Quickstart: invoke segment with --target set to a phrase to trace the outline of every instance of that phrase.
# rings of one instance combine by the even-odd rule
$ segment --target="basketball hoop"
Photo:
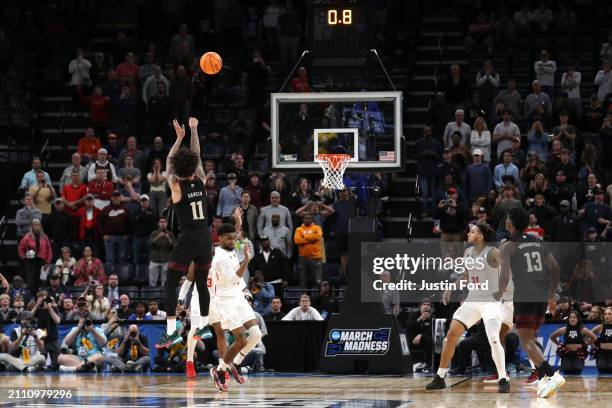
[[[324,176],[322,183],[322,185],[328,188],[338,190],[344,190],[343,175],[348,164],[351,158],[351,155],[345,154],[320,154],[315,157],[315,161],[318,162],[323,170]]]

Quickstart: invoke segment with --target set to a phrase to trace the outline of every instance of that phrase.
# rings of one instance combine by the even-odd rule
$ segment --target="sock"
[[[188,291],[192,283],[192,282],[186,279],[185,279],[179,291],[178,299],[184,302]]]
[[[217,368],[219,371],[223,371],[227,370],[228,366],[226,362],[222,359],[221,359],[219,364]]]
[[[167,317],[167,335],[169,336],[173,334],[176,330],[176,318],[174,317]]]
[[[203,328],[208,325],[208,316],[199,316],[199,321],[197,325],[197,327],[198,329]]]
[[[532,370],[536,370],[536,368],[534,362],[530,359],[529,358],[529,362]]]
[[[76,372],[76,367],[71,367],[63,365],[60,365],[59,370],[60,368],[60,372]]]
[[[201,317],[197,315],[194,315],[190,317],[191,323],[191,327],[192,329],[196,329],[200,327],[200,321]]]
[[[187,361],[192,362],[193,362],[196,345],[197,341],[194,338],[195,331],[197,330],[196,326],[192,323],[187,339]]]
[[[246,356],[247,355],[242,354],[242,351],[238,353],[234,359],[233,362],[235,365],[240,365]]]
[[[444,378],[446,374],[449,370],[448,368],[443,368],[439,367],[437,371],[437,375],[441,378],[444,379]]]
[[[547,361],[543,361],[537,368],[538,378],[539,380],[546,376],[550,377],[554,375],[554,373]]]

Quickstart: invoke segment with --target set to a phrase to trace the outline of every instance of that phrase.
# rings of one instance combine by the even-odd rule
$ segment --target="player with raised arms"
[[[528,225],[528,215],[522,208],[515,208],[510,211],[506,221],[506,229],[510,234],[510,239],[501,246],[501,269],[499,291],[495,296],[498,300],[503,296],[511,276],[514,284],[514,320],[521,347],[527,352],[529,359],[533,361],[538,375],[538,385],[537,396],[546,398],[553,395],[565,382],[564,378],[558,373],[553,371],[537,344],[536,332],[544,321],[549,299],[553,298],[559,281],[560,269],[556,261],[550,252],[546,250],[544,243],[537,238],[523,232]]]
[[[181,144],[185,136],[185,127],[180,125],[175,119],[173,123],[177,138],[168,155],[166,168],[168,175],[168,182],[171,192],[171,199],[175,215],[181,227],[181,231],[170,258],[165,286],[166,309],[168,314],[166,334],[162,337],[156,347],[161,348],[168,347],[181,341],[181,336],[176,330],[176,318],[175,313],[177,302],[176,289],[181,276],[188,272],[189,266],[193,261],[195,270],[194,279],[199,295],[200,317],[199,321],[191,322],[198,328],[195,334],[198,337],[204,337],[209,335],[208,322],[209,295],[206,285],[206,280],[210,267],[212,255],[212,240],[206,217],[206,194],[203,168],[201,163],[199,139],[197,131],[198,119],[191,117],[188,122],[191,133],[190,148],[181,148]]]
[[[464,259],[472,258],[474,262],[463,262],[466,267],[466,271],[458,280],[468,279],[471,284],[481,287],[474,290],[470,290],[464,302],[455,312],[445,339],[438,370],[432,381],[426,386],[426,390],[446,389],[445,376],[449,369],[449,364],[454,354],[458,338],[482,318],[498,375],[498,393],[508,393],[511,389],[505,366],[505,353],[500,341],[499,336],[502,323],[501,314],[501,302],[494,297],[499,288],[499,272],[500,256],[498,248],[488,244],[494,241],[495,233],[488,225],[477,224],[472,226],[468,234],[468,243],[473,245],[464,251]],[[450,298],[451,291],[447,290],[443,295],[442,303],[447,304]]]

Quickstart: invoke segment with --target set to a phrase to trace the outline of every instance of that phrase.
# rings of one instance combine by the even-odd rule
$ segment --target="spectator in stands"
[[[110,306],[112,310],[118,307],[120,299],[119,288],[119,284],[118,275],[113,273],[109,275],[108,280],[108,285],[105,290],[105,295],[109,300]]]
[[[110,200],[113,193],[114,188],[112,183],[108,181],[106,177],[107,171],[101,168],[96,170],[96,176],[94,180],[89,183],[88,190],[90,194],[94,197],[94,203],[95,207],[101,210],[106,207],[110,204]]]
[[[146,309],[146,304],[142,301],[137,301],[136,304],[135,310],[133,314],[128,317],[128,320],[133,320],[137,321],[146,320],[151,320],[151,317],[146,314],[147,310]]]
[[[12,308],[15,313],[15,317],[14,321],[16,322],[20,321],[22,313],[26,312],[25,305],[25,300],[31,298],[30,292],[27,288],[23,287],[16,288],[15,284],[19,285],[19,284],[23,285],[23,279],[19,276],[15,276],[12,281],[13,285],[13,289],[18,289],[11,292],[11,296],[13,300]]]
[[[194,39],[192,35],[188,33],[188,26],[185,24],[180,24],[177,35],[174,35],[171,41],[169,51],[169,56],[172,61],[177,64],[181,63],[185,58],[186,55],[194,55],[196,50],[195,47],[195,43]]]
[[[271,304],[271,311],[263,316],[264,319],[270,321],[279,321],[283,319],[286,314],[282,311],[282,301],[280,297],[277,296],[272,299]]]
[[[93,325],[91,321],[81,316],[76,327],[72,328],[63,341],[63,345],[74,350],[76,354],[66,354],[62,353],[58,358],[61,372],[93,372],[95,369],[100,370],[104,361],[103,350],[106,345],[107,340],[102,329]],[[87,311],[84,315],[87,316]]]
[[[109,67],[108,63],[105,61],[105,57],[104,53],[100,52],[96,52],[94,55],[94,62],[92,67],[90,71],[90,76],[93,85],[100,85],[106,82],[107,78],[107,74]]]
[[[558,172],[559,170],[563,170],[567,177],[568,182],[573,184],[576,182],[576,178],[577,174],[576,167],[571,161],[571,153],[568,149],[562,148],[560,155],[560,161],[555,163],[551,167],[551,172]]]
[[[253,242],[254,242],[256,236],[257,230],[258,211],[256,207],[251,204],[251,196],[249,192],[245,190],[241,194],[241,200],[239,206],[242,210],[242,230],[246,237]]]
[[[452,135],[458,132],[461,136],[460,140],[460,144],[464,146],[468,143],[471,133],[471,129],[469,125],[464,122],[464,112],[461,108],[455,111],[455,120],[447,124],[445,128],[443,136],[444,146],[450,148],[452,147],[451,139]]]
[[[586,316],[592,307],[592,303],[595,298],[595,286],[599,283],[593,270],[593,264],[591,260],[587,259],[582,259],[577,262],[568,284],[569,295],[580,304],[580,311]],[[586,306],[587,303],[590,306]]]
[[[10,303],[11,299],[9,295],[5,293],[0,295],[0,321],[8,323],[9,322],[14,322],[17,315],[14,310],[10,307]]]
[[[128,52],[125,56],[125,61],[119,64],[116,69],[116,73],[119,79],[124,86],[128,86],[132,91],[136,89],[138,82],[139,66],[135,62],[135,56],[132,52]]]
[[[62,321],[67,321],[72,320],[71,318],[72,316],[75,312],[75,306],[73,300],[71,296],[68,296],[60,300],[60,316]]]
[[[220,190],[219,200],[216,211],[217,215],[222,217],[224,222],[228,222],[235,208],[241,204],[241,197],[243,190],[240,186],[237,185],[237,175],[234,173],[229,173],[227,177],[228,185]]]
[[[138,75],[140,84],[139,85],[144,88],[143,86],[147,78],[153,75],[154,69],[157,65],[154,63],[155,59],[153,52],[147,52],[145,55],[144,65],[143,63],[139,68],[139,72]]]
[[[164,166],[169,152],[168,148],[165,146],[164,141],[161,136],[155,136],[153,140],[153,147],[149,151],[147,155],[146,162],[146,167],[150,168],[154,166],[154,162],[157,158],[163,166]]]
[[[186,76],[186,70],[183,65],[179,65],[176,70],[176,77],[171,82],[169,97],[173,111],[173,116],[181,123],[185,123],[190,115],[192,102],[194,98],[195,89],[193,84],[189,77]]]
[[[521,94],[516,89],[516,81],[513,79],[508,79],[508,88],[499,92],[499,94],[495,97],[494,101],[495,105],[503,104],[504,109],[509,111],[511,116],[516,119],[520,118],[522,98]]]
[[[275,292],[280,292],[287,285],[288,277],[289,277],[288,260],[284,253],[279,249],[272,246],[269,237],[264,235],[260,237],[260,250],[251,261],[250,266],[251,269],[257,271],[262,271],[265,281],[270,282],[275,282],[280,281],[280,284],[275,284]],[[290,234],[289,230],[287,234]]]
[[[111,198],[111,204],[107,206],[103,209],[100,217],[100,221],[105,247],[107,270],[112,271],[115,266],[126,261],[127,243],[130,232],[130,216],[128,210],[121,202],[121,195],[118,191],[114,191]]]
[[[333,289],[332,289],[329,281],[324,280],[319,283],[318,293],[313,296],[312,302],[312,306],[320,312],[321,316],[325,319],[329,318],[332,313],[339,313],[339,303],[337,298],[333,294]]]
[[[108,299],[104,294],[104,288],[103,284],[96,284],[95,287],[93,296],[89,300],[91,304],[91,312],[90,312],[93,316],[94,320],[103,320],[106,318],[107,314],[110,309],[110,303]]]
[[[296,76],[292,79],[291,83],[291,87],[292,91],[297,93],[302,92],[313,92],[308,82],[308,76],[307,71],[305,67],[302,66],[297,69]]]
[[[166,171],[162,170],[162,160],[156,157],[153,161],[152,171],[147,174],[147,179],[150,186],[149,196],[151,209],[156,217],[160,216],[162,211],[166,206],[167,202],[166,187],[167,174]]]
[[[553,140],[558,140],[562,143],[563,148],[569,150],[570,157],[574,158],[575,154],[576,134],[576,130],[574,126],[568,124],[569,115],[567,111],[562,111],[559,115],[560,122],[559,126],[555,127],[553,131]],[[575,181],[572,178],[571,181]]]
[[[44,354],[44,344],[42,339],[46,333],[36,326],[33,314],[27,311],[21,314],[20,325],[11,330],[9,353],[4,352],[0,353],[0,362],[9,368],[21,372],[33,372],[43,368],[46,361]]]
[[[515,181],[519,181],[519,170],[517,166],[512,163],[513,156],[512,155],[512,150],[508,149],[503,152],[502,157],[503,162],[496,166],[494,170],[493,180],[496,188],[502,188],[504,184],[503,179],[502,181],[503,176],[509,175],[513,177]]]
[[[582,107],[582,101],[580,91],[581,73],[576,71],[576,65],[574,61],[568,62],[566,72],[562,74],[561,83],[561,88],[566,92],[568,104],[572,114],[575,120],[581,117],[583,108]]]
[[[218,232],[219,227],[223,224],[223,220],[220,216],[214,215],[210,226],[211,236],[213,246],[217,246],[220,245],[220,241],[218,236]]]
[[[492,121],[495,114],[495,107],[494,100],[497,94],[500,83],[500,77],[498,73],[493,70],[492,63],[490,60],[484,62],[483,69],[478,72],[476,78],[476,85],[480,98],[480,102],[485,106],[488,120]]]
[[[157,286],[158,278],[162,287],[165,284],[167,272],[167,264],[170,260],[170,256],[176,240],[172,232],[168,230],[168,220],[164,217],[160,217],[158,223],[159,229],[151,233],[149,239],[150,252],[149,275],[149,286]]]
[[[42,215],[39,209],[34,206],[33,196],[29,193],[26,193],[23,200],[24,206],[17,211],[15,223],[16,223],[17,229],[16,235],[19,240],[28,233],[31,227],[32,221],[35,219],[42,220]]]
[[[131,222],[130,230],[131,234],[132,252],[132,261],[135,266],[149,264],[149,239],[155,228],[157,217],[153,212],[149,206],[149,199],[148,195],[144,194],[140,196],[139,205],[130,218]],[[149,277],[140,277],[148,281]]]
[[[497,124],[494,129],[493,136],[493,141],[497,144],[496,159],[501,161],[504,151],[512,148],[512,140],[516,137],[520,137],[520,129],[515,123],[511,121],[511,111],[507,109],[503,111],[503,121]]]
[[[582,124],[580,128],[585,134],[585,139],[592,136],[589,134],[598,134],[602,127],[604,118],[606,113],[605,108],[602,103],[598,98],[597,94],[591,94],[589,105],[584,108]],[[590,143],[598,143],[596,141]]]
[[[136,312],[131,308],[131,303],[130,299],[128,295],[124,293],[120,296],[119,301],[119,306],[117,309],[117,314],[120,319],[126,320],[132,315]]]
[[[491,159],[491,135],[487,127],[486,121],[482,117],[478,117],[475,122],[473,130],[471,132],[470,143],[472,150],[472,156],[477,148],[483,153],[482,161],[488,165]]]
[[[418,311],[410,315],[407,320],[406,329],[409,342],[414,348],[422,349],[422,353],[418,361],[416,369],[421,370],[430,366],[433,349],[432,326],[433,317],[432,308],[432,304],[430,299],[425,299],[420,303]]]
[[[381,297],[383,310],[385,314],[391,314],[397,316],[400,311],[400,304],[399,291],[389,290],[387,285],[385,285],[383,289],[380,293]],[[385,270],[380,275],[380,279],[383,284],[388,284],[391,282],[391,277],[389,272]]]
[[[123,165],[118,171],[119,183],[125,183],[127,177],[135,188],[136,189],[140,190],[140,183],[141,173],[139,169],[134,166],[134,158],[130,154],[126,154],[124,158]]]
[[[68,71],[71,75],[70,86],[72,87],[73,97],[73,113],[76,113],[78,98],[76,88],[79,86],[88,88],[92,85],[92,81],[90,77],[90,70],[92,66],[91,62],[85,58],[83,49],[78,48],[75,59],[71,60],[68,66]]]
[[[277,191],[272,191],[270,194],[270,205],[266,206],[261,209],[258,221],[258,231],[259,235],[264,235],[263,231],[267,226],[271,225],[272,218],[272,214],[278,214],[280,217],[280,224],[285,225],[289,230],[293,231],[293,226],[292,217],[288,208],[280,204],[281,194]],[[272,235],[264,234],[270,237]]]
[[[599,56],[604,60],[612,60],[612,30],[608,32],[607,42],[602,43],[602,44]]]
[[[541,87],[543,92],[545,92],[549,97],[552,101],[554,97],[554,83],[555,85],[554,77],[557,67],[556,62],[549,59],[549,52],[543,49],[540,53],[540,59],[534,63],[534,70],[536,74],[536,78]]]
[[[448,254],[448,250],[454,245],[451,243],[461,242],[463,237],[463,232],[467,223],[468,210],[466,206],[459,198],[458,191],[454,188],[447,189],[447,198],[439,202],[437,207],[434,211],[433,218],[440,220],[441,240],[441,246],[444,254]]]
[[[528,226],[523,231],[526,235],[530,235],[540,240],[544,240],[545,235],[545,231],[538,223],[538,219],[535,213],[531,212],[529,215],[529,219]]]
[[[68,245],[70,245],[74,235],[73,217],[68,214],[65,210],[62,198],[56,198],[54,201],[54,210],[48,217],[46,221],[46,230],[52,246],[52,253],[54,259],[59,256],[61,247]]]
[[[101,144],[100,140],[96,137],[95,132],[93,127],[87,127],[84,136],[79,140],[77,148],[77,153],[79,153],[86,164],[97,160],[97,156],[98,152],[101,148]]]
[[[512,139],[512,146],[511,150],[512,156],[512,161],[520,170],[525,167],[526,161],[526,156],[525,152],[521,147],[521,137],[516,137]]]
[[[56,197],[56,192],[52,185],[46,182],[44,173],[42,171],[38,171],[36,175],[37,180],[37,184],[30,187],[28,191],[32,196],[35,207],[39,209],[41,213],[43,222],[46,224],[46,220],[51,212],[51,204]]]
[[[552,105],[551,100],[548,94],[542,92],[542,88],[540,82],[536,80],[532,82],[532,93],[528,95],[525,100],[524,109],[524,114],[527,119],[531,120],[535,117],[537,112],[537,108],[540,106],[544,108],[544,113],[548,118],[552,113]]]
[[[263,60],[260,50],[253,50],[251,62],[246,66],[242,81],[247,91],[247,105],[254,108],[258,108],[264,104],[268,96],[267,85],[268,76],[271,72],[271,67]],[[308,86],[307,77],[306,78],[306,86]]]
[[[523,208],[520,200],[516,199],[515,196],[516,191],[514,187],[510,186],[505,186],[503,190],[501,199],[495,206],[495,210],[497,229],[497,240],[500,241],[507,236],[506,224],[505,221],[513,208]]]
[[[154,97],[159,95],[159,87],[160,81],[164,86],[164,91],[166,91],[170,86],[168,79],[163,75],[161,67],[158,65],[152,65],[152,74],[147,77],[142,87],[142,98],[147,107],[150,102]]]
[[[64,205],[64,211],[72,217],[76,217],[79,209],[83,207],[87,194],[87,185],[81,183],[82,180],[80,171],[76,169],[72,172],[70,181],[64,185],[61,193]]]
[[[292,250],[292,230],[285,225],[281,225],[281,215],[278,213],[273,213],[271,217],[271,223],[263,229],[262,233],[260,233],[260,237],[269,237],[271,247],[279,250],[282,254],[288,258],[291,258]]]
[[[215,184],[215,177],[214,173],[210,172],[206,174],[206,182],[205,187],[208,206],[211,210],[217,208],[219,195],[219,191]]]
[[[134,161],[133,166],[139,169],[143,169],[143,165],[145,164],[146,158],[144,154],[138,147],[137,140],[135,136],[130,136],[127,140],[126,145],[126,149],[124,149],[118,159],[119,163],[125,163],[125,157],[128,155],[132,156]]]
[[[271,192],[278,192],[280,195],[280,199],[279,203],[285,206],[289,206],[290,196],[290,186],[289,181],[285,178],[283,174],[282,174],[274,178],[271,177],[272,183],[271,189],[270,187]]]
[[[300,26],[300,18],[298,14],[293,11],[293,5],[291,1],[287,1],[283,10],[278,17],[279,43],[281,64],[284,69],[290,67],[297,55],[298,49],[298,44],[301,27]]]
[[[248,183],[248,170],[244,167],[245,163],[244,157],[242,153],[234,153],[231,158],[231,162],[228,169],[228,173],[234,173],[237,177],[237,185],[244,189]]]
[[[101,211],[94,206],[94,197],[92,194],[88,194],[85,198],[85,205],[77,210],[76,221],[78,224],[78,229],[77,236],[83,245],[90,246],[95,252],[97,251],[98,243],[102,238],[102,233],[100,219]]]
[[[251,172],[249,175],[249,182],[246,186],[244,190],[250,193],[250,201],[253,206],[258,210],[266,204],[267,204],[267,191],[265,187],[261,182],[259,173],[255,172]]]
[[[167,315],[165,311],[159,309],[159,307],[157,301],[153,300],[149,300],[148,305],[148,311],[145,315],[151,318],[149,319],[145,319],[148,320],[166,320]]]
[[[50,297],[53,297],[57,304],[66,294],[66,290],[64,286],[61,281],[62,275],[60,271],[55,270],[50,274],[49,281],[49,287],[47,288],[47,292]]]
[[[266,314],[272,310],[271,300],[275,295],[275,290],[271,283],[266,281],[262,270],[255,270],[255,276],[249,279],[248,289],[251,291],[252,297],[253,309],[260,314]]]
[[[327,219],[333,215],[334,211],[333,207],[326,205],[321,201],[318,200],[309,202],[296,210],[295,214],[298,219],[303,219],[304,214],[309,213],[312,215],[314,223],[322,227]]]
[[[31,186],[38,184],[37,179],[37,172],[42,171],[45,176],[45,184],[51,185],[52,183],[49,174],[41,169],[41,159],[35,156],[32,160],[32,169],[24,174],[21,181],[20,186],[20,190],[24,191],[28,191]]]
[[[414,148],[417,161],[417,169],[422,196],[423,208],[424,212],[431,212],[433,209],[433,196],[435,189],[435,179],[437,171],[437,165],[441,160],[441,153],[442,151],[440,143],[432,137],[432,127],[426,126],[423,130],[423,137],[416,142]]]
[[[294,241],[299,251],[300,279],[301,286],[308,289],[312,287],[314,282],[319,283],[322,277],[322,265],[321,261],[322,253],[322,243],[321,239],[323,235],[321,227],[313,223],[313,216],[309,213],[305,213],[303,217],[303,224],[295,230]]]
[[[104,284],[107,280],[103,264],[99,258],[94,257],[92,249],[86,246],[83,250],[83,256],[77,263],[74,269],[74,286],[86,286],[92,283],[100,284]]]
[[[563,170],[559,170],[556,174],[555,184],[554,182],[551,189],[550,202],[554,207],[558,208],[561,201],[566,200],[572,200],[575,193],[575,188],[573,183],[569,182],[566,172]]]
[[[81,156],[78,152],[72,153],[71,160],[72,164],[65,168],[59,181],[59,187],[60,191],[63,191],[64,187],[72,182],[72,174],[75,170],[79,175],[79,181],[83,182],[87,181],[87,175],[88,169],[81,164]]]
[[[560,202],[560,215],[555,216],[551,224],[550,236],[550,240],[554,242],[580,242],[582,237],[582,232],[579,219],[570,213],[570,203],[567,199]]]
[[[553,23],[554,19],[552,11],[548,7],[547,9],[546,3],[542,1],[538,6],[532,13],[532,20],[536,28],[538,28],[541,33],[545,33],[549,31],[550,25]]]
[[[533,13],[529,9],[529,3],[523,3],[521,9],[515,12],[513,16],[513,21],[516,25],[517,31],[522,32],[530,32],[533,19]]]
[[[454,105],[458,108],[463,106],[471,100],[471,91],[469,83],[461,74],[461,70],[459,65],[453,64],[450,68],[450,75],[443,80],[441,84],[441,89],[444,93],[446,100]]]
[[[148,343],[148,338],[140,333],[137,325],[133,324],[129,327],[117,349],[117,356],[109,356],[104,359],[111,365],[113,370],[121,372],[134,372],[138,373],[145,372],[149,369],[150,363]]]
[[[531,203],[535,197],[536,194],[542,194],[543,198],[550,199],[550,190],[548,181],[546,177],[543,173],[537,173],[533,179],[528,184],[526,205],[531,205]]]
[[[493,185],[493,178],[489,166],[482,162],[483,157],[483,153],[481,149],[478,148],[473,150],[473,164],[469,165],[466,171],[466,190],[465,192],[469,201],[472,202],[479,197],[486,195]]]
[[[612,219],[612,212],[609,206],[604,201],[605,196],[603,190],[599,189],[594,191],[594,201],[585,204],[584,208],[578,211],[583,223],[583,228],[587,229],[590,228],[595,228],[599,234],[602,232],[606,226]]]
[[[107,142],[104,146],[104,148],[107,152],[107,159],[114,165],[118,165],[118,159],[124,149],[124,146],[118,142],[118,138],[117,133],[111,132],[107,135]],[[102,153],[98,152],[98,160],[101,160],[101,154]],[[95,178],[95,167],[93,171],[93,175]],[[112,174],[109,174],[109,177],[112,177]]]
[[[598,100],[604,103],[612,92],[612,63],[609,59],[603,61],[603,65],[602,69],[597,72],[594,82],[594,84],[598,86],[598,93],[597,91]]]
[[[84,104],[89,107],[89,111],[91,123],[96,135],[99,137],[106,134],[111,106],[111,99],[107,96],[104,97],[102,87],[98,85],[94,87],[93,93],[89,96],[83,94],[80,86],[77,86],[77,90],[79,94],[80,101]]]
[[[19,241],[18,250],[19,257],[24,261],[24,269],[27,285],[30,291],[34,292],[38,291],[39,279],[42,267],[49,268],[52,261],[52,250],[50,241],[43,230],[41,221],[36,218],[32,220],[30,231]]]
[[[301,294],[299,302],[299,306],[294,308],[287,314],[281,320],[291,320],[298,321],[313,320],[320,321],[324,320],[323,318],[317,310],[311,306],[310,296],[306,294]]]
[[[548,134],[546,134],[541,121],[535,121],[532,126],[530,130],[528,135],[529,149],[530,154],[535,153],[536,156],[530,156],[530,160],[535,157],[543,161],[546,161],[548,156]]]
[[[436,92],[436,96],[434,101],[429,109],[428,114],[429,119],[428,123],[432,125],[433,134],[436,140],[441,143],[443,142],[443,132],[447,124],[453,117],[455,110],[454,105],[446,101],[445,97],[443,92]]]
[[[115,167],[115,165],[108,160],[108,151],[104,148],[100,148],[97,152],[97,159],[89,166],[87,179],[91,182],[97,179],[97,173],[98,169],[104,170],[105,179],[113,183],[117,183],[118,181],[117,173]]]
[[[298,182],[296,191],[291,195],[290,204],[289,208],[293,211],[295,211],[299,208],[314,200],[314,194],[312,188],[308,179],[302,176]]]
[[[156,83],[156,93],[148,102],[147,108],[148,120],[148,129],[150,134],[159,135],[166,137],[169,133],[172,111],[172,104],[165,83],[160,81]]]

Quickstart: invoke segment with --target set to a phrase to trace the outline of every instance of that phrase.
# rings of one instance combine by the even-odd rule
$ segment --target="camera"
[[[43,301],[45,304],[52,303],[53,303],[53,299],[52,297],[48,295]]]
[[[91,319],[86,319],[85,322],[85,326],[90,327],[88,326],[92,326],[93,323]]]
[[[136,338],[137,337],[137,333],[133,331],[131,332],[129,332],[129,336],[132,338]]]

